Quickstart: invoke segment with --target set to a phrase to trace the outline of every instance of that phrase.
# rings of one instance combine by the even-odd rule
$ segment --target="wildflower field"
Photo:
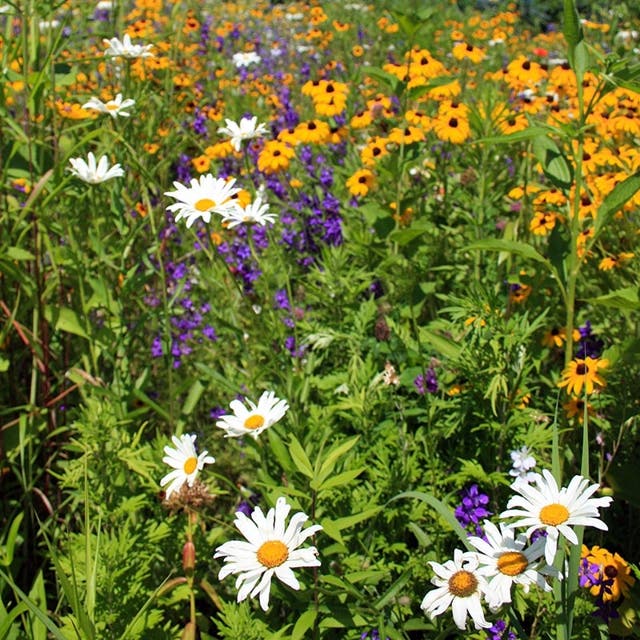
[[[634,2],[520,1],[224,2],[211,0],[0,0],[0,640],[205,640],[596,639],[640,636],[640,363],[639,235],[640,211],[640,11]]]

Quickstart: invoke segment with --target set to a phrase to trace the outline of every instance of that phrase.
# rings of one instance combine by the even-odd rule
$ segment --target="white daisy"
[[[273,391],[265,391],[261,396],[256,407],[252,401],[248,401],[249,408],[245,407],[239,400],[234,400],[229,404],[234,414],[224,415],[216,422],[216,426],[222,428],[227,432],[225,437],[238,437],[250,435],[255,439],[265,430],[281,419],[285,414],[289,407],[288,403],[284,400],[278,399]]]
[[[153,57],[154,55],[151,51],[153,44],[141,45],[134,45],[129,34],[125,34],[121,42],[117,37],[109,39],[103,39],[103,43],[108,46],[103,55],[110,57],[122,57],[130,59]]]
[[[516,482],[512,486],[513,490],[519,494],[511,498],[507,505],[507,510],[500,514],[501,518],[515,517],[520,518],[507,526],[512,527],[527,527],[526,536],[538,529],[546,529],[545,559],[549,565],[553,564],[554,558],[556,554],[559,534],[563,535],[571,544],[578,545],[578,539],[571,526],[591,526],[608,531],[607,525],[599,519],[599,507],[608,507],[612,497],[590,498],[600,488],[598,484],[590,484],[588,479],[578,475],[573,477],[568,486],[559,488],[551,472],[546,469],[535,480],[536,486]]]
[[[124,175],[124,171],[118,163],[109,168],[109,162],[106,155],[101,156],[97,163],[93,152],[89,152],[86,162],[83,158],[70,158],[71,169],[71,173],[89,184],[96,184],[101,183],[116,177],[120,177]]]
[[[491,521],[484,521],[484,530],[487,540],[474,536],[468,538],[469,542],[478,550],[479,572],[487,578],[488,586],[486,598],[491,609],[495,610],[503,604],[511,602],[511,588],[513,584],[519,584],[527,594],[531,585],[536,584],[547,592],[553,589],[546,581],[544,576],[561,577],[556,569],[545,564],[540,566],[539,560],[544,554],[545,540],[541,537],[526,549],[527,537],[523,532],[515,538],[513,529],[501,524],[499,529]]]
[[[254,52],[240,52],[233,54],[233,63],[237,68],[246,67],[252,64],[256,64],[261,61],[261,57]]]
[[[226,213],[223,218],[223,223],[227,224],[228,228],[232,228],[243,223],[255,223],[264,226],[269,222],[272,223],[276,221],[276,214],[268,213],[269,209],[268,203],[263,203],[262,197],[259,193],[254,200],[244,208],[239,207]]]
[[[274,575],[281,581],[293,589],[300,590],[300,585],[292,570],[301,567],[313,567],[320,566],[315,546],[297,549],[305,540],[323,528],[319,525],[313,525],[302,530],[303,525],[309,517],[302,512],[295,513],[285,529],[285,521],[291,508],[283,496],[277,500],[275,508],[271,508],[265,517],[261,509],[256,506],[250,518],[238,510],[234,524],[247,540],[226,542],[215,550],[214,558],[224,558],[225,564],[220,571],[218,577],[220,581],[230,574],[239,574],[236,580],[238,591],[237,602],[259,595],[260,606],[266,611],[269,603],[271,580]]]
[[[491,627],[491,623],[486,621],[480,600],[487,592],[487,581],[478,571],[478,555],[473,552],[466,552],[456,549],[454,553],[454,559],[442,564],[433,561],[429,562],[436,574],[430,582],[439,588],[427,592],[420,606],[431,619],[451,608],[455,624],[462,630],[466,629],[467,614],[471,616],[476,629],[487,628]]]
[[[186,227],[190,228],[197,219],[202,218],[204,222],[209,223],[212,213],[224,214],[239,207],[234,197],[241,189],[234,187],[235,179],[227,180],[220,178],[214,178],[211,173],[190,180],[190,187],[185,186],[178,182],[174,182],[177,191],[166,192],[164,194],[180,201],[167,207],[168,211],[177,212],[176,221],[186,217]]]
[[[243,141],[260,137],[268,133],[265,123],[257,124],[257,115],[251,118],[244,117],[237,123],[230,119],[225,119],[226,127],[219,128],[218,132],[229,137],[232,145],[236,151],[241,151],[241,146]]]
[[[122,94],[118,93],[115,98],[105,103],[96,97],[91,97],[89,101],[82,105],[82,108],[96,110],[102,113],[106,113],[110,115],[115,119],[119,116],[127,117],[131,114],[126,110],[135,105],[135,100],[129,98],[124,100]]]
[[[164,476],[160,482],[161,487],[170,484],[165,491],[165,496],[168,500],[172,493],[180,490],[185,483],[191,488],[199,472],[205,465],[214,463],[215,459],[205,450],[198,455],[195,448],[196,434],[184,434],[179,437],[172,436],[172,440],[176,448],[172,448],[168,445],[164,447],[165,456],[162,461],[174,469]]]

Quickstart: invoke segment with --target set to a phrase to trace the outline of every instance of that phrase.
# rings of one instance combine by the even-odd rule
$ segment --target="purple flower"
[[[439,387],[435,370],[433,367],[429,367],[425,374],[419,374],[414,380],[414,384],[417,390],[420,395],[425,395],[425,393],[437,393]]]
[[[479,525],[479,521],[493,514],[485,507],[489,502],[489,496],[480,492],[476,483],[460,491],[461,503],[455,510],[455,516],[459,523],[465,528],[473,526],[473,534],[483,537],[482,529]]]
[[[163,350],[161,338],[157,335],[153,340],[151,348],[151,354],[153,358],[158,358],[163,356]]]
[[[503,620],[499,619],[488,629],[486,631],[488,640],[517,640],[516,634],[512,631],[508,631],[506,637],[504,634],[507,629],[507,623]]]

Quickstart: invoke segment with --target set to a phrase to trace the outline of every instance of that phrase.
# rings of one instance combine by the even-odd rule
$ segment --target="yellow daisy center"
[[[516,576],[522,574],[526,569],[528,565],[528,561],[525,555],[519,552],[506,552],[501,554],[497,561],[497,568],[502,573],[509,576]]]
[[[212,208],[216,205],[215,201],[208,198],[202,198],[195,203],[194,206],[195,209],[202,212],[206,211]]]
[[[118,110],[119,107],[118,104],[114,103],[108,103],[106,106],[107,110]]]
[[[290,554],[287,546],[279,540],[266,541],[261,545],[257,552],[257,558],[260,563],[267,568],[271,568],[279,566],[285,562]]]
[[[246,419],[244,423],[244,427],[251,430],[259,428],[263,425],[265,421],[264,417],[258,414],[253,414]]]
[[[478,584],[477,578],[470,572],[464,570],[460,570],[453,574],[448,581],[448,589],[451,594],[457,597],[467,597],[471,595],[476,591]]]
[[[565,522],[569,517],[569,512],[565,506],[557,503],[553,503],[543,507],[538,515],[543,524],[551,526],[556,526]]]
[[[184,463],[183,468],[184,472],[188,475],[194,472],[197,466],[197,458],[195,457],[191,457],[187,459],[186,459]]]

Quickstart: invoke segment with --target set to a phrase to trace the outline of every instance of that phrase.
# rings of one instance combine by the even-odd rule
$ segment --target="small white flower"
[[[305,540],[323,528],[319,525],[313,525],[301,530],[308,517],[304,512],[295,513],[286,527],[286,519],[291,507],[282,496],[277,500],[275,508],[271,508],[265,516],[259,507],[255,508],[250,518],[240,511],[236,513],[235,526],[247,540],[227,542],[216,549],[214,558],[224,558],[225,564],[220,571],[218,577],[220,581],[231,574],[239,574],[236,580],[238,590],[237,601],[240,602],[249,597],[259,596],[260,607],[266,611],[269,604],[271,581],[274,575],[283,583],[295,590],[300,590],[300,584],[293,572],[295,568],[320,566],[316,547],[298,548]]]
[[[240,52],[233,54],[233,62],[236,68],[248,67],[252,64],[256,64],[260,62],[261,58],[259,55],[252,51],[253,52]]]
[[[109,168],[109,162],[106,155],[101,156],[97,163],[93,152],[89,152],[86,162],[83,158],[70,158],[71,170],[72,174],[87,183],[92,184],[98,184],[116,177],[120,177],[124,175],[124,171],[118,163]]]
[[[123,100],[122,94],[118,93],[115,98],[105,103],[96,97],[91,97],[89,101],[82,105],[82,108],[96,110],[102,113],[107,113],[115,119],[119,116],[130,117],[130,113],[126,110],[135,105],[135,100],[131,99],[127,99]]]
[[[96,8],[96,10],[111,10],[113,6],[113,4],[112,0],[101,0],[97,3]]]
[[[526,549],[527,536],[522,533],[515,537],[513,529],[501,524],[499,530],[492,522],[484,520],[483,526],[487,540],[475,536],[469,537],[469,541],[479,552],[479,572],[487,578],[488,586],[486,598],[491,609],[495,610],[503,604],[511,602],[511,588],[513,584],[519,584],[527,594],[531,585],[536,584],[547,592],[553,589],[546,581],[544,576],[560,577],[559,571],[545,564],[539,567],[539,560],[544,554],[545,540],[541,537]]]
[[[514,450],[509,453],[512,460],[512,468],[509,473],[515,480],[515,482],[520,482],[531,483],[540,475],[531,471],[536,465],[536,460],[529,452],[528,447],[523,446],[518,450]]]
[[[122,57],[130,59],[153,57],[154,55],[151,51],[153,44],[143,45],[133,45],[129,34],[125,34],[122,42],[116,37],[109,39],[103,39],[104,44],[109,45],[104,54],[105,56],[116,57]]]
[[[227,180],[220,178],[214,178],[212,174],[206,174],[190,181],[190,187],[185,186],[178,182],[173,182],[177,190],[163,194],[180,201],[167,207],[168,211],[177,212],[176,221],[186,217],[186,228],[191,227],[196,220],[200,218],[206,223],[210,222],[212,212],[224,215],[230,211],[238,209],[238,204],[233,197],[240,191],[239,187],[234,187],[235,179]]]
[[[528,527],[526,533],[528,538],[536,529],[544,529],[547,533],[545,540],[545,559],[548,564],[552,565],[557,551],[558,539],[561,533],[571,544],[578,545],[578,539],[571,526],[592,526],[602,530],[608,530],[607,525],[600,518],[598,508],[609,506],[612,497],[590,498],[601,487],[597,484],[589,484],[589,480],[579,475],[573,477],[567,487],[559,488],[550,470],[545,469],[535,480],[536,486],[515,482],[511,488],[520,495],[512,496],[507,505],[507,510],[500,514],[500,518],[517,517],[516,521],[507,525],[512,528],[519,527]]]
[[[60,21],[55,19],[51,20],[45,20],[39,21],[38,25],[40,30],[42,31],[59,28],[60,24]]]
[[[278,399],[273,391],[265,391],[261,396],[256,406],[253,402],[247,400],[249,408],[245,407],[239,400],[233,400],[230,404],[233,414],[224,415],[216,422],[216,426],[226,430],[226,437],[238,437],[250,435],[256,439],[265,430],[281,419],[285,414],[289,407],[288,403],[284,400]]]
[[[466,630],[467,615],[471,616],[476,629],[488,628],[492,625],[485,619],[480,599],[487,593],[487,581],[478,571],[478,558],[476,552],[466,552],[456,549],[454,553],[454,559],[442,564],[433,561],[429,562],[436,574],[431,581],[437,588],[430,591],[426,594],[421,604],[421,608],[433,619],[451,608],[454,621],[460,630]]]
[[[238,208],[234,210],[229,210],[223,217],[223,223],[227,224],[229,229],[244,223],[248,224],[253,223],[265,226],[268,222],[273,223],[276,219],[276,214],[268,213],[269,209],[268,203],[263,203],[262,197],[259,193],[255,199],[244,208]]]
[[[166,490],[165,498],[169,499],[172,493],[179,491],[186,482],[190,488],[197,477],[198,473],[205,465],[214,463],[215,459],[205,450],[198,455],[195,448],[196,434],[184,434],[179,438],[172,435],[172,440],[176,448],[172,448],[168,445],[163,448],[166,455],[162,461],[174,469],[164,476],[160,482],[161,487],[169,484]]]
[[[257,116],[250,118],[244,117],[237,123],[229,119],[225,119],[226,127],[222,127],[218,129],[219,133],[229,136],[232,145],[236,151],[241,151],[241,146],[243,141],[260,137],[264,135],[268,132],[265,123],[257,124]]]

